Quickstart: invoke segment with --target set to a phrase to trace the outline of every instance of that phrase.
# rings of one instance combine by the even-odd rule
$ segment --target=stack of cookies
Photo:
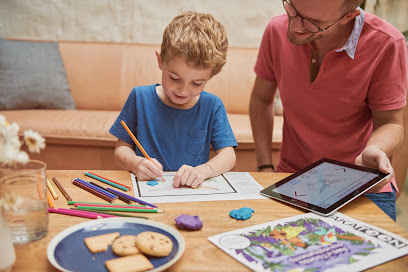
[[[145,255],[156,257],[163,257],[167,256],[171,253],[173,246],[171,239],[165,235],[156,232],[146,231],[147,232],[142,232],[137,235],[126,235],[120,236],[120,232],[111,233],[85,238],[84,241],[89,250],[93,253],[97,253],[107,251],[110,244],[112,244],[112,249],[113,253],[120,257],[105,261],[105,265],[110,272],[115,272],[119,271],[124,272],[134,272],[150,270],[154,268],[153,265]]]

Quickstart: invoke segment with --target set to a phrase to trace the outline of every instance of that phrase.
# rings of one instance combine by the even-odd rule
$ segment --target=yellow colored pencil
[[[47,179],[47,186],[52,195],[55,201],[56,200],[58,199],[58,197],[48,178]]]

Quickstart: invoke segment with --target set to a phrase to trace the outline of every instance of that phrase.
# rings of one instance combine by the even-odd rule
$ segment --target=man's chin
[[[308,34],[298,34],[288,31],[287,34],[287,38],[289,41],[290,42],[295,45],[301,45],[306,44],[312,41],[313,39],[313,37]]]

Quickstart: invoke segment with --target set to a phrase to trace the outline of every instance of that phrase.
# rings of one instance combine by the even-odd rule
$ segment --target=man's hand
[[[355,160],[355,164],[358,165],[371,168],[373,169],[377,169],[381,172],[385,174],[390,173],[388,177],[368,191],[370,193],[376,193],[380,191],[395,175],[394,171],[391,165],[391,163],[385,152],[383,152],[378,146],[372,145],[366,147],[363,151]]]

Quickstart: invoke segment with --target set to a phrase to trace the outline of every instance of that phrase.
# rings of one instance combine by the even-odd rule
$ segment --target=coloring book
[[[254,271],[360,271],[408,254],[408,240],[381,229],[336,212],[327,218],[313,213],[305,214],[224,233],[209,237],[208,240]]]

